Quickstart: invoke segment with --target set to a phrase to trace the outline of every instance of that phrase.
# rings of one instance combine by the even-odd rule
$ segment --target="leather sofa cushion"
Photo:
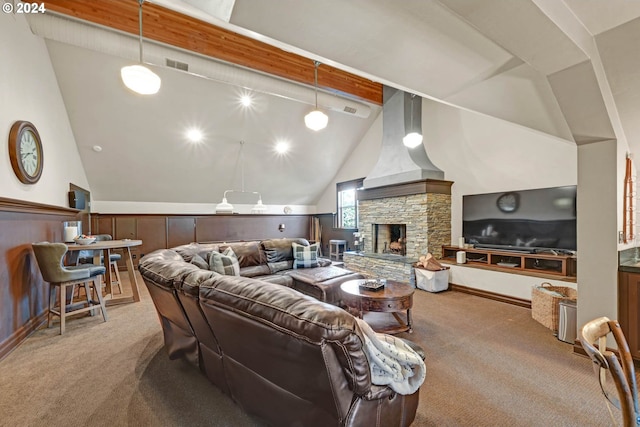
[[[238,259],[241,268],[261,265],[266,263],[266,257],[262,249],[259,241],[248,241],[246,242],[237,242],[225,244],[220,244],[219,251],[222,252],[228,247],[232,249]]]
[[[271,273],[273,274],[277,273],[281,271],[290,270],[293,268],[293,260],[285,260],[287,261],[271,262],[268,263],[268,267]]]
[[[264,276],[256,277],[256,279],[288,287],[292,287],[294,282],[293,278],[287,275],[281,274],[275,274],[273,275],[268,275]]]
[[[181,284],[179,284],[179,288],[185,293],[191,295],[195,297],[199,297],[199,289],[201,284],[210,279],[214,277],[220,276],[220,274],[214,271],[199,269],[199,270],[190,272],[184,276]]]
[[[158,250],[144,256],[139,262],[138,269],[143,276],[151,280],[157,285],[167,289],[173,289],[180,286],[180,283],[185,275],[194,271],[200,271],[200,268],[195,265],[184,262],[182,257],[176,251],[167,249]]]
[[[215,243],[189,243],[191,244],[182,245],[171,249],[176,252],[183,258],[186,263],[191,262],[193,255],[197,254],[203,258],[204,260],[208,262],[208,254],[213,251],[219,251],[219,245]]]
[[[260,264],[262,265],[258,265],[243,267],[240,268],[240,276],[247,277],[254,277],[266,275],[270,275],[272,273],[268,265],[264,264]]]
[[[305,239],[301,238],[284,238],[282,239],[273,239],[263,240],[261,244],[265,252],[268,263],[275,263],[283,261],[293,260],[293,256],[292,243],[294,242],[304,246],[309,246],[309,242]]]
[[[284,286],[270,283],[260,283],[253,279],[229,276],[219,276],[205,282],[200,287],[200,304],[206,316],[208,310],[222,309],[237,316],[245,317],[294,336],[304,337],[309,342],[319,344],[327,342],[339,350],[336,353],[345,375],[349,378],[354,393],[361,395],[367,394],[371,387],[371,380],[368,360],[363,348],[364,339],[355,318],[342,309],[333,305],[321,302],[316,299]],[[217,325],[212,325],[215,334]],[[232,357],[239,355],[228,355]]]

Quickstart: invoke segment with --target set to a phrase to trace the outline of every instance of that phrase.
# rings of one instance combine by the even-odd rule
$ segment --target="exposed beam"
[[[314,84],[314,61],[267,44],[151,3],[145,3],[143,7],[143,33],[145,38],[149,39],[290,80],[310,85]],[[135,35],[139,33],[137,0],[49,0],[44,3],[47,10],[59,13]],[[335,92],[350,95],[355,98],[382,105],[382,84],[346,72],[324,64],[318,68],[318,87]]]

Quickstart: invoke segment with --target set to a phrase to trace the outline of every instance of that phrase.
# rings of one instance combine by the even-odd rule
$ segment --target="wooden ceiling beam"
[[[179,13],[152,3],[144,3],[143,8],[143,34],[146,38],[238,65],[304,84],[314,85],[314,61],[310,59],[278,48],[265,43]],[[139,35],[138,10],[138,0],[46,0],[44,5],[48,11],[52,11],[135,35]],[[350,95],[356,99],[364,100],[378,105],[382,105],[382,84],[361,77],[327,65],[323,63],[318,69],[318,86],[329,91]]]

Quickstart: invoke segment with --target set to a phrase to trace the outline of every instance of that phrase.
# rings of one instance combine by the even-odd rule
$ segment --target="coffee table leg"
[[[412,330],[412,322],[411,313],[411,309],[407,309],[407,322],[408,332],[410,333],[414,332]]]

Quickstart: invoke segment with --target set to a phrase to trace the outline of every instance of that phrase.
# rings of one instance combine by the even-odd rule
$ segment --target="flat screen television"
[[[577,186],[558,187],[506,192],[470,195],[463,196],[463,234],[466,243],[474,244],[478,248],[498,249],[532,253],[548,251],[556,251],[562,253],[577,251],[576,226],[576,200]]]

